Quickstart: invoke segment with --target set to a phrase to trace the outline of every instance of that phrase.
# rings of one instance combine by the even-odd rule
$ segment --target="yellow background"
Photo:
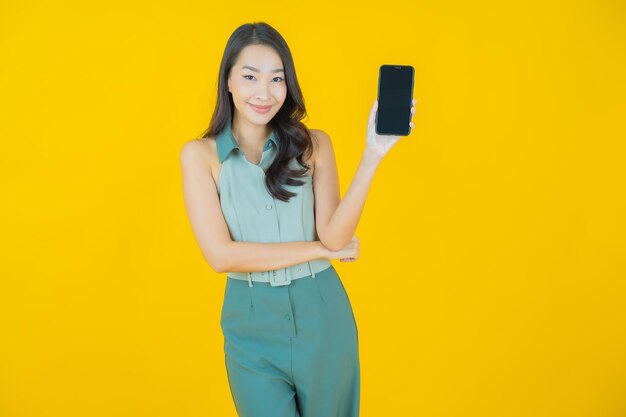
[[[91,416],[236,416],[225,373],[219,317],[226,275],[213,273],[198,250],[182,202],[179,148],[207,128],[215,103],[219,64],[228,36],[242,23],[265,20],[282,33],[291,48],[309,114],[307,127],[324,129],[333,139],[340,171],[342,195],[347,190],[364,148],[367,116],[376,95],[378,68],[383,63],[414,65],[417,106],[412,134],[400,140],[379,166],[357,234],[361,240],[361,258],[355,263],[334,262],[350,296],[359,328],[362,376],[361,416],[617,417],[626,415],[625,181],[626,5],[617,1],[414,1],[373,3],[303,2],[110,1],[14,2],[0,4],[0,138],[0,211],[0,415],[4,417]]]

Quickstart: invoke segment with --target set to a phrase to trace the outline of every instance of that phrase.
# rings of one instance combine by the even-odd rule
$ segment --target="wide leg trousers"
[[[360,372],[357,327],[349,298],[333,265],[315,275],[293,280],[289,285],[272,287],[270,283],[254,282],[252,288],[246,280],[227,278],[220,323],[224,338],[225,361],[230,389],[239,417],[358,417],[360,402]]]

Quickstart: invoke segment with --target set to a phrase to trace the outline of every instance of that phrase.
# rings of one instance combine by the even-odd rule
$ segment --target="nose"
[[[267,84],[263,83],[259,83],[260,85],[257,97],[261,102],[265,102],[269,96],[269,87]]]

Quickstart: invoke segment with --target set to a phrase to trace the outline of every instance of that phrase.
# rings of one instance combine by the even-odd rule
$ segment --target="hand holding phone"
[[[415,111],[416,99],[411,100],[414,83],[414,67],[406,65],[381,65],[379,73],[378,92],[378,97],[371,109],[368,124],[368,129],[366,146],[380,156],[384,156],[400,137],[409,135],[413,126],[412,117]]]

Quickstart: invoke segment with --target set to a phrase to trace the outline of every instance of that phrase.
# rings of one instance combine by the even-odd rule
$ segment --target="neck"
[[[261,147],[270,135],[272,131],[271,127],[268,125],[256,125],[235,117],[233,121],[231,130],[234,135],[237,142],[240,146],[244,146]]]

